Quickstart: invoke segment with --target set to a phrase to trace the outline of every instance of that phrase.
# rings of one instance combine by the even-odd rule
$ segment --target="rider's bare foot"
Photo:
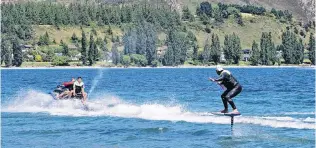
[[[233,114],[240,114],[240,112],[236,109],[235,109],[230,113]]]

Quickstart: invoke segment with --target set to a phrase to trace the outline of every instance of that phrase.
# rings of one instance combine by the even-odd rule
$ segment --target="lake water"
[[[235,125],[231,128],[230,117],[213,114],[224,108],[220,98],[222,90],[219,86],[208,81],[208,77],[216,77],[215,69],[209,68],[174,69],[170,68],[160,69],[32,69],[2,69],[1,86],[2,114],[2,147],[18,148],[23,147],[87,147],[91,148],[108,147],[126,147],[131,148],[148,147],[196,147],[200,148],[209,147],[314,147],[315,125],[315,74],[314,69],[308,68],[228,68],[243,86],[243,92],[234,99],[238,110],[243,114],[235,119]],[[89,94],[88,106],[89,110],[85,110],[80,101],[67,100],[61,101],[53,100],[49,93],[59,84],[79,76],[83,77],[86,89]]]

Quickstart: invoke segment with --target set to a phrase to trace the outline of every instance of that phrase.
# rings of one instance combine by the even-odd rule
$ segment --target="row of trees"
[[[108,54],[106,53],[109,52],[106,46],[107,43],[106,38],[105,36],[103,40],[101,38],[97,38],[97,40],[94,39],[94,35],[93,32],[90,32],[90,38],[88,42],[86,35],[86,34],[82,29],[81,47],[81,60],[83,65],[90,65],[90,66],[94,64],[99,60],[101,56],[100,52],[101,50],[104,54]],[[75,35],[73,35],[73,39],[75,39]],[[107,55],[103,55],[104,57]]]
[[[250,58],[252,65],[259,65],[257,64],[266,65],[273,65],[277,62],[280,63],[280,58],[277,53],[276,48],[273,41],[272,42],[272,37],[271,32],[263,32],[260,41],[260,48],[259,50],[259,45],[254,41],[253,40],[252,49],[252,55]]]
[[[261,7],[257,7],[252,5],[244,5],[244,6],[233,4],[227,4],[219,3],[214,7],[212,7],[212,4],[208,2],[202,2],[196,9],[196,15],[200,17],[204,24],[208,24],[209,22],[209,17],[214,18],[216,22],[218,22],[222,23],[224,19],[228,18],[231,14],[232,15],[236,18],[236,22],[241,25],[243,25],[242,16],[241,18],[240,12],[243,13],[248,13],[258,15],[262,15],[266,12],[265,8]],[[192,15],[191,15],[189,10],[185,7],[183,10],[183,14],[182,18],[187,20],[194,21],[194,19],[192,19]]]
[[[1,5],[2,13],[2,29],[5,31],[9,29],[11,24],[20,25],[26,24],[39,25],[85,25],[89,26],[93,22],[97,22],[97,25],[106,25],[113,24],[118,25],[122,23],[131,23],[136,22],[139,20],[147,19],[145,20],[163,28],[167,28],[171,25],[179,25],[181,22],[180,16],[177,12],[172,10],[167,4],[167,3],[163,1],[152,4],[145,1],[141,4],[132,4],[120,6],[121,5],[110,5],[103,3],[98,4],[94,2],[90,2],[86,1],[88,2],[82,3],[77,2],[66,5],[50,2],[28,2],[12,4],[13,3],[5,3]]]
[[[254,65],[259,65],[257,64],[266,65],[274,65],[275,63],[279,63],[280,65],[281,60],[281,56],[284,60],[284,64],[302,64],[304,60],[304,47],[303,42],[301,38],[296,36],[295,33],[292,32],[288,30],[282,34],[282,43],[281,45],[275,46],[274,42],[272,40],[271,32],[267,33],[268,32],[263,32],[262,35],[260,42],[260,49],[258,44],[254,41],[253,40],[252,49],[252,54],[250,60],[253,66]],[[314,35],[315,34],[311,33],[309,42],[308,47],[309,54],[309,58],[312,64],[315,64],[315,40]]]

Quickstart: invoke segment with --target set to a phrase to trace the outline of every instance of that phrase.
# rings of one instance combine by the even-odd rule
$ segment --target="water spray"
[[[92,85],[88,93],[88,96],[93,92],[99,81],[103,76],[103,70],[102,69],[98,69],[98,74],[97,75],[92,82]]]

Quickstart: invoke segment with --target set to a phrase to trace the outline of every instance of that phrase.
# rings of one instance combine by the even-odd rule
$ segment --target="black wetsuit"
[[[225,70],[224,70],[220,73],[220,77],[217,79],[215,79],[215,81],[225,86],[227,89],[221,96],[225,109],[228,109],[228,105],[227,102],[231,105],[233,109],[236,109],[236,107],[232,99],[232,98],[236,96],[242,91],[242,87],[238,82],[232,75],[229,71]]]

